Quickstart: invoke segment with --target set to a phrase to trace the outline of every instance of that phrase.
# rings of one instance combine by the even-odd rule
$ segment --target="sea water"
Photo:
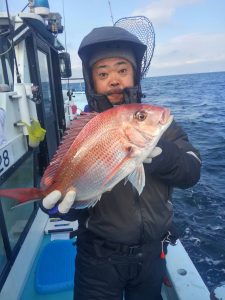
[[[215,287],[225,283],[225,168],[225,72],[219,72],[217,73],[209,73],[185,75],[156,77],[150,77],[143,80],[142,85],[142,91],[146,96],[144,102],[165,106],[169,108],[177,121],[188,135],[191,142],[201,153],[202,161],[202,166],[201,179],[194,187],[184,190],[175,189],[173,199],[176,226],[179,230],[180,237],[182,242],[207,286],[211,290]]]

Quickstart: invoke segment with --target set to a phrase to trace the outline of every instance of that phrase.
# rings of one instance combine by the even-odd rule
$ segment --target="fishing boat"
[[[84,79],[82,78],[62,78],[62,90],[64,102],[65,112],[66,123],[66,127],[70,127],[70,122],[84,111],[87,104],[87,98],[86,100],[85,90]]]
[[[83,87],[78,92],[71,85],[72,81],[69,55],[57,38],[57,34],[63,33],[60,14],[50,12],[47,1],[40,1],[41,5],[36,4],[30,7],[30,12],[21,12],[15,15],[11,15],[8,10],[0,14],[0,172],[1,188],[9,188],[38,186],[42,174],[56,151],[65,130],[83,109],[86,103]],[[67,222],[57,219],[52,219],[40,210],[37,204],[33,203],[12,209],[16,203],[14,200],[0,201],[0,300],[72,299],[73,289],[73,269],[65,273],[65,263],[73,265],[76,249],[73,244],[76,238],[69,240],[70,232],[76,230],[77,222]],[[163,299],[182,300],[188,300],[192,299],[205,300],[210,299],[210,293],[179,239],[175,246],[169,245],[166,257],[167,267],[167,278],[162,290]],[[76,112],[74,106],[78,106]]]

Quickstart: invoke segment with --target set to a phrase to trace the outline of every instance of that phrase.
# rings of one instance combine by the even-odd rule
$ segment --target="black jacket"
[[[162,148],[162,153],[158,156],[154,158],[150,164],[144,164],[146,179],[146,183],[143,191],[139,197],[136,190],[129,181],[125,185],[123,180],[113,188],[112,191],[104,193],[100,201],[92,208],[81,210],[76,210],[72,209],[64,218],[69,220],[78,218],[85,227],[93,233],[101,238],[111,241],[131,245],[156,240],[160,240],[170,228],[173,216],[173,209],[171,201],[171,196],[173,187],[187,188],[196,184],[200,177],[200,171],[201,165],[199,152],[190,144],[187,136],[180,127],[174,121],[160,139],[158,146]]]

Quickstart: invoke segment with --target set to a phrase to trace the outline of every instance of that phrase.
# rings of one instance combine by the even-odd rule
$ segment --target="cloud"
[[[223,71],[225,70],[225,32],[221,33],[207,33],[209,34],[194,33],[176,36],[164,42],[157,41],[154,54],[148,76],[155,76],[179,74],[204,72]],[[77,49],[68,47],[68,52],[70,53],[72,69],[72,77],[82,77],[82,68],[81,61],[77,54]]]
[[[149,76],[155,76],[179,74],[194,73],[204,72],[223,71],[225,70],[225,32],[223,33],[205,34],[195,33],[177,36],[163,43],[156,43],[156,47],[150,68]],[[77,51],[73,48],[67,50],[70,52],[73,77],[82,77],[82,70],[81,61],[77,54]]]
[[[143,15],[147,17],[152,21],[154,25],[164,25],[171,21],[172,18],[175,13],[176,9],[180,6],[188,5],[197,3],[201,1],[202,0],[156,0],[158,1],[153,1],[148,5],[147,6],[140,9],[134,11],[132,15],[136,16],[139,15]]]
[[[206,34],[202,34],[194,33],[175,37],[164,43],[159,43],[157,46],[156,44],[155,53],[152,61],[151,72],[157,75],[161,72],[168,74],[174,74],[217,71],[225,71],[225,33]]]

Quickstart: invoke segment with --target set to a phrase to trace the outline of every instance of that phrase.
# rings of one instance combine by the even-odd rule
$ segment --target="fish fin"
[[[4,189],[0,190],[0,197],[3,197],[12,199],[16,200],[21,203],[25,203],[31,201],[36,201],[41,199],[42,197],[43,199],[43,193],[40,189],[34,188],[16,188],[14,189]]]
[[[62,142],[57,150],[57,151],[53,157],[49,165],[45,171],[43,176],[41,180],[41,187],[44,188],[48,187],[53,183],[54,179],[54,177],[57,171],[59,166],[62,162],[62,160],[78,135],[86,124],[94,117],[98,114],[94,113],[89,113],[84,115],[80,115],[77,119],[73,120],[69,128],[66,130],[64,135],[62,139]]]
[[[102,188],[108,183],[119,170],[126,161],[134,157],[139,153],[140,149],[134,145],[132,146],[130,146],[130,145],[126,147],[126,152],[127,152],[125,156],[115,167],[108,175],[105,179],[101,187]]]
[[[94,207],[99,200],[100,200],[102,195],[101,195],[97,197],[92,199],[86,200],[76,200],[73,207],[76,209],[80,209]]]
[[[101,187],[102,188],[109,182],[118,171],[121,167],[130,157],[129,155],[128,155],[124,157],[118,165],[116,165],[116,166],[111,172],[105,179]]]
[[[137,190],[139,194],[139,196],[142,192],[145,185],[145,173],[144,169],[143,164],[140,164],[126,179],[125,183],[129,180],[132,184]]]

